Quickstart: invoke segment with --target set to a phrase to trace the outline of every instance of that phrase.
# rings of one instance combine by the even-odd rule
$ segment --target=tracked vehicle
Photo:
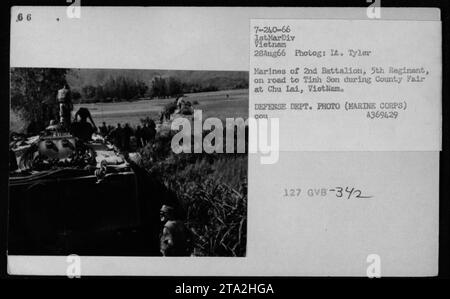
[[[16,136],[11,139],[10,148],[13,166],[10,170],[9,189],[9,227],[8,250],[10,255],[65,255],[69,254],[90,255],[159,255],[159,210],[162,200],[171,196],[165,187],[152,179],[146,171],[140,166],[138,153],[123,153],[99,135],[94,134],[90,140],[81,140],[66,130],[52,128],[39,135],[30,137]]]

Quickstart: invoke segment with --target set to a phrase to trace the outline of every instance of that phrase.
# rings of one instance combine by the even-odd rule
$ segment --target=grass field
[[[163,99],[145,100],[129,102],[107,103],[79,104],[74,105],[74,112],[81,107],[85,107],[90,110],[94,120],[97,125],[101,125],[102,122],[106,122],[107,125],[112,125],[128,123],[133,126],[140,124],[140,119],[148,117],[157,120],[160,112],[166,104],[174,101],[174,98]],[[188,94],[187,98],[191,103],[198,102],[193,108],[202,110],[204,119],[208,117],[216,117],[223,119],[230,117],[239,117],[248,118],[248,89],[243,90],[234,90]]]

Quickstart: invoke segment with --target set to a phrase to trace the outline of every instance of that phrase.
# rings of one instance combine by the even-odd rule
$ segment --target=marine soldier
[[[109,132],[108,131],[108,127],[107,127],[105,122],[103,122],[99,129],[100,130],[100,134],[104,137],[106,137],[107,136]]]
[[[188,228],[184,225],[183,221],[175,219],[175,215],[173,207],[167,205],[163,205],[160,211],[160,216],[161,222],[165,223],[162,230],[160,241],[160,250],[163,256],[190,256],[190,232]]]
[[[57,95],[57,99],[59,107],[59,116],[61,125],[63,125],[66,129],[70,128],[71,120],[71,111],[73,110],[73,106],[71,97],[71,93],[68,84],[64,84],[63,88],[59,90],[58,91]]]
[[[72,126],[71,130],[74,136],[84,141],[88,141],[92,139],[92,134],[96,132],[97,128],[88,109],[83,107],[82,107],[76,112],[75,117],[75,121],[72,125]],[[90,119],[90,123],[86,120]],[[79,116],[80,120],[77,120]]]

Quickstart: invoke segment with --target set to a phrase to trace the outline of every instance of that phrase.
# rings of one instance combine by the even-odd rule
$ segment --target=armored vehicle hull
[[[66,255],[70,254],[89,255],[139,255],[146,256],[159,255],[159,209],[163,198],[170,196],[164,186],[153,180],[145,170],[131,161],[126,161],[125,156],[111,148],[102,141],[88,144],[88,148],[94,155],[91,165],[74,166],[67,162],[70,155],[64,152],[64,158],[57,161],[52,157],[51,163],[57,163],[44,169],[34,170],[33,167],[10,172],[9,203],[9,229],[8,250],[10,255]],[[43,165],[41,157],[45,149],[42,149],[42,139],[35,140],[37,152],[31,155]],[[21,160],[22,152],[18,157],[18,165],[25,164]],[[58,142],[52,139],[54,144]]]

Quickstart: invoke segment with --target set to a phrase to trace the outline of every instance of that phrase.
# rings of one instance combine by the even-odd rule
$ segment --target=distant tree
[[[117,86],[116,81],[115,79],[110,77],[111,78],[107,79],[103,85],[104,95],[107,97],[114,98],[118,96],[117,93]]]
[[[82,96],[87,99],[93,99],[96,95],[96,87],[95,87],[91,85],[87,85],[82,87]]]
[[[136,84],[137,86],[137,92],[139,96],[140,97],[144,97],[146,95],[148,88],[147,84],[144,83],[146,82],[139,80],[138,80]]]
[[[170,77],[168,80],[168,89],[167,87],[168,92],[168,96],[172,96],[171,97],[178,95],[182,93],[182,85],[180,81],[178,79]]]
[[[114,78],[110,77],[102,85],[98,85],[95,89],[96,99],[98,101],[107,101],[111,98],[112,99],[116,98],[120,100],[130,100],[145,96],[148,89],[148,87],[143,81],[135,80],[125,77],[121,76]]]
[[[167,86],[166,81],[164,78],[160,77],[155,77],[152,82],[151,87],[152,85],[152,96],[162,98],[167,96]]]
[[[72,90],[72,98],[73,102],[79,102],[82,97],[81,93],[77,90]]]
[[[106,98],[104,92],[103,86],[100,85],[95,88],[95,96],[96,100],[100,102],[104,102]]]
[[[56,117],[57,106],[56,97],[57,92],[63,85],[67,83],[65,77],[69,69],[33,68],[13,68],[11,71],[11,108],[20,114],[23,119],[29,124],[29,133],[35,133],[43,129],[48,124],[49,118]]]
[[[127,80],[123,77],[119,77],[117,81],[118,81],[117,86],[117,93],[119,98],[122,99],[129,99],[130,94]]]

